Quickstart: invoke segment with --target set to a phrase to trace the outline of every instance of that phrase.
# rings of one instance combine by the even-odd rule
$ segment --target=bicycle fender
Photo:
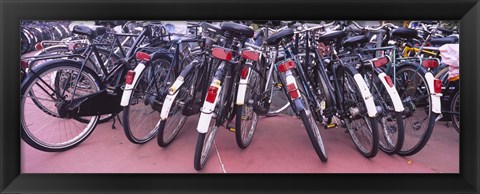
[[[425,79],[426,78],[429,90],[429,92],[432,104],[432,111],[435,113],[441,114],[441,100],[440,98],[442,94],[440,93],[435,93],[434,90],[434,77],[432,73],[431,72],[427,72],[425,75]]]
[[[178,94],[177,90],[183,85],[184,81],[184,77],[181,76],[177,78],[174,83],[169,89],[168,95],[166,97],[163,104],[160,115],[160,119],[163,120],[167,119],[172,105],[174,100]]]
[[[221,88],[220,81],[218,80],[214,80],[210,86],[211,87],[217,87],[218,89],[215,100],[212,104],[206,100],[205,100],[203,105],[201,109],[201,112],[199,120],[197,127],[197,131],[200,133],[205,133],[208,131],[209,125],[213,115],[213,112],[218,101],[218,97],[221,92],[222,86]]]
[[[377,113],[376,105],[375,105],[373,97],[365,81],[361,75],[357,73],[353,77],[355,81],[359,87],[361,94],[366,106],[369,117],[376,117]]]
[[[404,108],[403,104],[399,95],[395,87],[394,86],[390,87],[386,80],[385,81],[386,74],[382,72],[378,76],[385,87],[393,103],[395,111],[398,112],[403,112]]]
[[[124,92],[123,93],[121,100],[120,105],[124,107],[128,106],[130,102],[130,98],[132,94],[132,91],[136,84],[137,84],[138,78],[145,68],[146,67],[144,63],[140,63],[135,67],[134,72],[135,70],[135,75],[133,80],[131,84],[125,84]]]
[[[247,80],[249,79],[250,75],[251,68],[248,68],[248,70],[247,77],[244,79],[241,78],[239,82],[239,84],[237,94],[236,105],[243,105],[245,100],[245,95],[248,82]]]

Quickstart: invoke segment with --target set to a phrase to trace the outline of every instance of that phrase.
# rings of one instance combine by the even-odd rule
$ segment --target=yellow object
[[[405,57],[409,57],[409,53],[412,52],[417,53],[419,50],[419,48],[414,48],[407,46],[406,45],[403,51],[403,56]],[[437,53],[423,49],[422,52],[423,53],[433,55],[437,55]]]
[[[450,81],[454,81],[459,80],[459,76],[461,75],[456,75],[458,76],[455,76],[451,78],[447,79]]]
[[[333,128],[337,126],[336,124],[329,124],[328,123],[327,128]]]
[[[411,165],[412,163],[411,159],[410,161],[409,159],[408,164]]]
[[[279,84],[278,82],[277,87],[282,87],[284,85],[280,83]]]
[[[232,132],[235,132],[235,128],[233,127],[229,127],[228,130]]]

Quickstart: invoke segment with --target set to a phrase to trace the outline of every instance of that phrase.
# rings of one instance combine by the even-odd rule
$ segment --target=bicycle
[[[113,61],[114,66],[110,71],[104,66],[104,62],[99,55],[98,49],[95,43],[87,45],[86,54],[82,55],[70,55],[71,58],[75,56],[81,60],[65,59],[50,60],[30,70],[23,81],[21,89],[21,135],[25,142],[36,149],[49,152],[58,152],[70,149],[80,144],[91,134],[96,126],[101,115],[117,115],[121,110],[120,99],[122,91],[121,87],[129,62],[133,60],[137,47],[149,35],[149,27],[145,29],[136,40],[134,47],[126,54],[127,58]],[[106,30],[102,27],[93,29],[83,26],[74,26],[73,33],[87,36],[90,41]],[[91,56],[95,57],[102,72],[101,76],[86,65]],[[48,126],[48,132],[43,133],[46,126]],[[114,60],[116,57],[109,57],[108,60]]]

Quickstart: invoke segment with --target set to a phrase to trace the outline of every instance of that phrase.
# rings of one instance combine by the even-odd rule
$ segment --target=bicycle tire
[[[379,149],[388,154],[394,154],[398,152],[401,148],[403,144],[404,138],[404,129],[402,113],[397,111],[396,113],[392,98],[385,85],[381,82],[378,70],[373,70],[371,66],[363,66],[360,71],[363,75],[365,81],[369,87],[372,94],[376,105],[381,107],[382,111],[375,118],[379,124],[381,132],[379,134]]]
[[[372,118],[367,115],[362,115],[360,114],[356,116],[352,115],[349,113],[352,118],[345,118],[344,120],[346,124],[347,129],[357,149],[363,156],[367,158],[371,158],[375,157],[378,151],[379,143],[378,126],[375,118]],[[337,69],[337,78],[344,82],[340,83],[341,91],[352,99],[345,100],[343,104],[345,110],[350,112],[350,108],[354,106],[358,107],[360,111],[361,109],[366,110],[366,106],[363,102],[363,97],[361,96],[361,92],[357,82],[355,81],[354,76],[359,74],[357,70],[352,67],[345,67]],[[368,130],[361,130],[359,134],[355,133],[363,126],[367,126]],[[354,130],[352,122],[357,125]],[[362,142],[366,142],[366,145],[362,145]],[[347,93],[347,90],[351,91],[351,93]],[[361,105],[364,108],[359,108]],[[361,79],[357,81],[364,81]]]
[[[216,131],[217,131],[219,126],[218,121],[220,116],[218,115],[216,116],[215,116],[210,119],[208,129],[206,133],[199,133],[196,146],[194,157],[194,168],[198,171],[202,169],[205,165],[209,155],[212,144],[213,143],[215,139]],[[223,99],[225,91],[226,91],[225,88],[221,88],[220,94],[217,98],[217,100]],[[209,114],[216,114],[216,112],[220,112],[218,110],[221,101],[219,101],[216,105],[215,110],[211,113]]]
[[[38,86],[39,91],[43,88],[47,88],[47,83],[44,79],[52,77],[49,73],[58,74],[60,72],[76,71],[81,72],[77,62],[65,60],[55,60],[46,65],[36,68],[34,72],[30,72],[22,84],[21,91],[21,137],[27,144],[39,150],[49,152],[58,152],[65,151],[77,146],[85,140],[94,130],[98,122],[99,116],[91,116],[89,122],[82,130],[81,127],[82,123],[74,123],[79,121],[74,118],[61,118],[56,105],[60,101],[51,100],[50,104],[53,110],[45,111],[46,110],[35,111],[35,107],[42,109],[48,107],[48,105],[42,105],[42,107],[29,105],[26,99],[30,93],[29,91],[34,89],[34,86]],[[85,67],[80,75],[84,76],[89,80],[94,93],[100,91],[101,87],[101,83],[95,72],[87,67]],[[38,99],[32,104],[40,103],[40,91],[33,97]],[[62,139],[57,142],[51,142],[53,134]],[[48,124],[48,132],[41,134],[40,133]],[[51,90],[49,93],[45,90],[46,95],[60,93]],[[35,82],[45,75],[43,82]],[[77,88],[77,95],[82,93],[82,90]],[[42,116],[39,120],[31,117],[33,116]],[[42,136],[48,133],[50,137],[46,138]],[[69,135],[73,135],[73,138],[63,138]],[[61,133],[65,130],[69,130],[70,133]],[[44,116],[41,114],[43,112],[49,116]],[[81,130],[72,130],[73,127]],[[37,130],[31,130],[35,127]],[[38,130],[36,127],[38,125]],[[89,91],[84,92],[88,93]]]
[[[423,68],[418,68],[419,64],[405,63],[400,66],[395,76],[397,90],[403,102],[405,108],[410,109],[410,114],[407,114],[408,111],[404,111],[403,118],[404,116],[404,130],[405,134],[404,143],[398,154],[404,156],[409,156],[418,153],[427,143],[433,131],[436,119],[438,115],[431,110],[431,101],[426,81],[424,76],[426,72]],[[423,132],[419,130],[424,129]],[[429,123],[425,123],[426,120]]]
[[[452,102],[450,108],[451,114],[451,118],[452,124],[458,133],[460,133],[460,90],[457,90],[452,100]]]
[[[235,108],[235,135],[237,144],[240,148],[244,149],[248,147],[252,140],[255,132],[259,117],[259,116],[255,110],[255,98],[260,95],[264,88],[265,83],[258,72],[251,70],[250,71],[246,85],[244,101],[243,105],[236,105]],[[255,67],[261,68],[258,63],[252,63],[257,65]],[[263,70],[259,70],[259,72],[263,72]]]
[[[159,55],[158,58],[153,59],[150,63],[140,74],[131,94],[128,106],[124,107],[123,112],[123,126],[125,134],[129,141],[135,144],[143,144],[149,141],[156,136],[160,125],[160,115],[161,107],[158,102],[163,102],[164,97],[162,93],[155,93],[157,92],[166,91],[174,81],[174,74],[168,74],[168,69],[170,67],[171,58],[167,55]],[[163,84],[161,82],[167,79],[170,81],[170,85],[165,85],[165,87],[160,88],[156,87]],[[163,68],[167,68],[167,70],[164,69],[163,74],[158,74]],[[160,77],[164,74],[166,78]],[[159,62],[164,62],[161,64],[156,64]],[[165,75],[170,75],[168,79]],[[148,88],[148,86],[153,86],[155,87]],[[145,91],[150,88],[152,90]],[[140,113],[137,115],[134,113]]]
[[[172,103],[167,108],[164,102],[162,109],[169,109],[169,115],[165,120],[161,120],[160,123],[157,135],[157,144],[161,147],[167,147],[176,137],[179,132],[183,127],[184,124],[188,117],[189,116],[182,114],[185,107],[192,103],[187,101],[193,101],[194,93],[196,90],[196,83],[195,83],[197,76],[196,68],[185,75],[184,82],[181,87],[177,89],[178,94],[174,98]],[[174,119],[171,117],[179,117],[179,119]],[[177,103],[180,101],[182,103]]]

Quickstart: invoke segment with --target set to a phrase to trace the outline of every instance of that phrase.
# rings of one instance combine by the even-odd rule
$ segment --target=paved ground
[[[322,132],[329,159],[327,163],[322,163],[317,156],[300,121],[293,117],[282,115],[283,116],[261,118],[258,125],[253,141],[247,149],[243,150],[236,145],[234,134],[223,128],[219,128],[212,152],[205,167],[200,173],[332,173],[459,173],[459,137],[456,131],[451,127],[446,127],[446,122],[442,121],[437,122],[430,141],[422,151],[413,156],[405,157],[384,154],[380,150],[376,157],[371,159],[364,158],[356,149],[349,135],[342,128],[330,129]],[[122,126],[117,122],[117,129],[111,129],[111,122],[98,125],[94,132],[87,140],[77,147],[71,150],[59,153],[50,153],[39,151],[22,142],[22,162],[21,169],[22,173],[197,173],[193,167],[193,158],[197,135],[196,129],[197,117],[192,115],[187,121],[184,128],[173,143],[166,150],[157,146],[156,139],[143,145],[134,145],[125,137]]]

